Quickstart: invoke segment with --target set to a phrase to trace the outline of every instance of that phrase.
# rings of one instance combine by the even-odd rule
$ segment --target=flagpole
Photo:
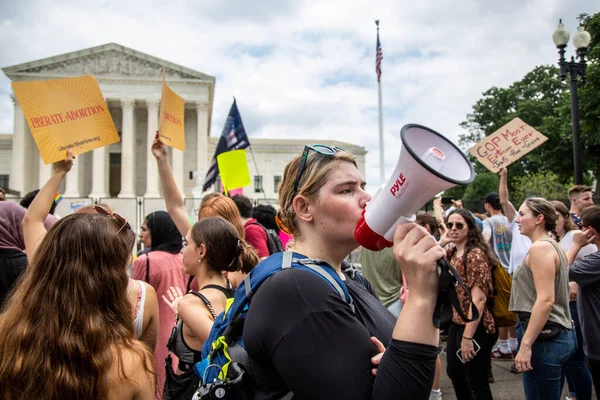
[[[261,176],[258,169],[256,161],[254,156],[253,151],[251,146],[247,147],[250,149],[252,160],[253,158],[253,163],[254,163],[257,174],[257,175]],[[261,181],[261,190],[263,194],[265,201],[268,201],[264,188]]]
[[[381,74],[379,71],[378,78],[378,102],[379,108],[378,112],[379,116],[379,156],[380,178],[380,184],[385,184],[385,172],[384,149],[383,122],[382,99],[382,93],[381,80],[380,76]],[[381,52],[379,40],[379,20],[375,21],[377,28],[377,39],[378,47],[377,51]]]

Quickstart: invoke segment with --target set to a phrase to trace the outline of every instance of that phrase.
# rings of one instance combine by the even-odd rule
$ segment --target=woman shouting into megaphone
[[[439,333],[432,321],[437,296],[438,278],[436,262],[446,254],[424,228],[412,223],[399,225],[395,231],[393,252],[411,288],[411,294],[397,321],[379,301],[370,285],[357,273],[349,270],[343,260],[358,244],[354,236],[354,230],[371,196],[365,191],[365,182],[351,153],[340,148],[321,145],[309,145],[286,166],[279,190],[278,224],[295,239],[288,246],[295,259],[317,259],[322,267],[332,269],[344,282],[352,299],[352,305],[345,301],[318,275],[305,270],[290,268],[276,274],[264,282],[253,295],[244,327],[243,342],[250,357],[257,393],[261,397],[277,398],[291,392],[295,399],[335,398],[344,399],[428,399],[432,385],[438,348]],[[379,339],[387,348],[378,365],[377,373],[373,375],[371,359],[379,352],[372,337]]]

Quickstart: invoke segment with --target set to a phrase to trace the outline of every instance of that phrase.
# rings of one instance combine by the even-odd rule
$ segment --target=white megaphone
[[[416,211],[436,194],[451,187],[472,182],[474,178],[473,167],[461,150],[455,145],[439,133],[420,125],[408,124],[401,129],[402,148],[396,168],[387,183],[383,185],[367,205],[362,217],[355,229],[354,236],[360,245],[370,250],[376,251],[392,246],[394,231],[398,224],[414,220]]]

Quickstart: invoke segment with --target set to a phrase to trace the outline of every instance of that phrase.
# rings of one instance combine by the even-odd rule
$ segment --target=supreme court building
[[[169,148],[171,163],[175,180],[185,198],[200,198],[203,181],[216,147],[222,127],[211,127],[214,136],[210,137],[215,83],[214,77],[137,51],[111,42],[105,45],[3,68],[4,73],[12,81],[44,80],[95,74],[122,141],[78,156],[61,189],[63,198],[108,202],[112,199],[129,199],[140,205],[142,200],[157,199],[150,208],[159,208],[162,203],[156,162],[149,149],[157,129],[162,72],[164,66],[169,86],[185,100],[185,152]],[[0,134],[0,184],[17,198],[44,185],[52,172],[52,166],[43,164],[17,98],[12,94],[14,109],[14,129],[12,134]],[[361,174],[365,174],[365,148],[347,143],[318,139],[260,139],[252,137],[252,132],[247,132],[256,161],[256,167],[248,153],[252,185],[243,189],[245,195],[258,201],[276,202],[277,186],[281,180],[285,164],[304,149],[304,144],[318,142],[342,147],[355,154]]]

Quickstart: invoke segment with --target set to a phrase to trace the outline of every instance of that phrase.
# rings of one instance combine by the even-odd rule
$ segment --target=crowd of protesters
[[[567,192],[571,208],[557,200],[528,197],[518,209],[509,200],[506,169],[500,170],[500,189],[482,198],[486,214],[468,212],[458,199],[445,211],[440,198],[434,199],[434,214],[420,213],[415,222],[397,227],[393,248],[377,252],[361,249],[362,275],[349,271],[345,259],[358,245],[352,232],[370,198],[353,156],[340,148],[308,146],[286,166],[279,190],[279,208],[265,204],[254,206],[249,198],[211,193],[203,198],[195,222],[189,217],[171,171],[166,146],[156,137],[151,149],[157,163],[166,210],[147,214],[140,228],[139,239],[145,249],[135,254],[135,234],[124,218],[107,205],[90,205],[58,220],[54,215],[54,197],[75,159],[71,155],[54,165],[54,173],[40,190],[27,194],[19,204],[5,200],[4,189],[0,193],[0,397],[7,399],[38,397],[47,398],[184,399],[192,396],[175,389],[194,375],[193,367],[218,315],[225,311],[238,286],[261,261],[284,248],[301,258],[317,259],[340,276],[353,300],[352,308],[314,274],[292,268],[272,276],[254,296],[247,315],[243,338],[252,366],[256,398],[339,399],[441,398],[440,334],[431,321],[437,298],[437,260],[445,257],[467,286],[457,288],[458,304],[444,310],[442,330],[446,340],[446,371],[458,399],[493,399],[491,360],[510,361],[512,372],[521,374],[526,399],[560,399],[566,379],[571,399],[587,400],[600,385],[600,278],[600,206],[594,205],[590,186],[576,185]],[[508,311],[515,314],[516,323],[500,323],[494,311],[497,267],[513,278]],[[471,303],[477,310],[478,318],[472,314]],[[466,323],[461,312],[473,318]]]

